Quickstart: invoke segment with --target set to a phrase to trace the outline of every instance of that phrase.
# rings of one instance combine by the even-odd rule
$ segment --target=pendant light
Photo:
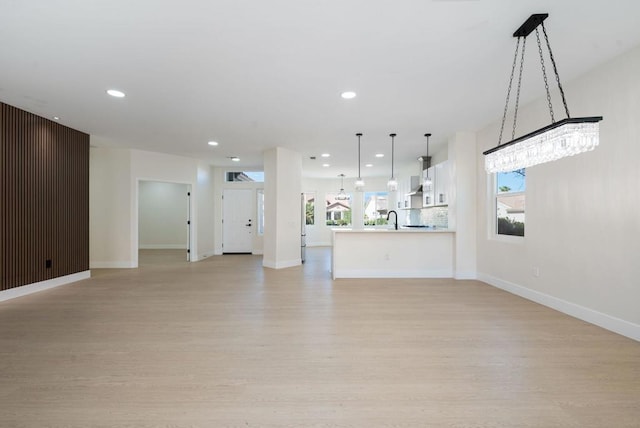
[[[431,190],[432,183],[432,179],[429,176],[428,166],[425,172],[425,176],[423,179],[423,188],[426,190]],[[429,167],[430,165],[429,150],[429,139],[432,134],[431,133],[427,133],[423,135],[427,138],[427,147],[426,158],[428,165]]]
[[[341,187],[339,193],[335,196],[335,200],[341,201],[348,200],[350,199],[349,195],[345,193],[344,188],[344,179],[345,175],[343,174],[339,174],[339,177],[341,177]]]
[[[361,177],[361,164],[360,160],[361,152],[361,145],[360,139],[363,134],[361,133],[357,133],[356,135],[358,138],[358,177],[355,183],[355,190],[360,192],[364,190],[365,185],[364,181]]]
[[[392,157],[391,162],[391,177],[388,182],[387,184],[388,188],[389,191],[394,192],[392,191],[397,191],[398,185],[398,183],[394,175],[394,139],[397,134],[393,133],[390,134],[390,135],[392,143],[392,148],[391,153]]]
[[[544,20],[549,16],[545,14],[532,14],[514,33],[512,37],[517,37],[517,42],[498,142],[498,146],[484,152],[485,158],[485,168],[488,173],[507,172],[528,167],[584,152],[593,150],[599,143],[599,121],[603,120],[602,116],[571,118],[553,54],[551,48],[544,24]],[[542,71],[552,124],[515,139],[515,132],[526,42],[526,37],[535,30]],[[567,118],[556,122],[554,116],[538,26],[541,26],[557,83],[562,99]],[[506,143],[501,143],[511,90],[521,39],[522,46],[513,123],[512,140]]]

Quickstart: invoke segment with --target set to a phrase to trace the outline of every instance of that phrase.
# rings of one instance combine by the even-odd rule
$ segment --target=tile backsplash
[[[433,225],[437,227],[446,228],[448,227],[448,206],[441,206],[437,207],[426,208],[421,210],[421,223],[427,225]]]

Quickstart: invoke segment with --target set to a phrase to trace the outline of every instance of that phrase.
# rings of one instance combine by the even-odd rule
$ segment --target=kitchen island
[[[419,229],[341,229],[335,228],[333,232],[332,265],[332,279],[343,278],[452,278],[454,271],[454,231],[449,229],[435,229],[431,228]]]

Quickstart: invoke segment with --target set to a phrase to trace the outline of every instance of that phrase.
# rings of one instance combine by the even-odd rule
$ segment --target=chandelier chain
[[[498,144],[499,146],[501,144],[503,132],[507,114],[508,108],[513,79],[515,72],[517,61],[520,44],[521,37],[518,37],[515,51],[514,56],[510,78],[508,88],[505,104],[502,120],[499,137]]]
[[[512,140],[515,139],[515,134],[517,122],[517,116],[519,104],[519,99],[521,88],[522,78],[526,44],[526,37],[523,40],[521,56],[519,74],[516,96],[514,112],[514,116],[512,132]]]
[[[570,115],[566,99],[563,88],[561,84],[559,75],[556,64],[550,44],[546,29],[543,21],[541,24],[543,32],[547,46],[554,71],[559,90],[560,91],[567,118],[570,118]]]
[[[539,31],[536,27],[536,35],[539,53],[541,62],[541,66],[545,87],[548,104],[551,118],[551,123],[555,123],[554,115],[551,97],[548,82],[542,49],[539,33]]]

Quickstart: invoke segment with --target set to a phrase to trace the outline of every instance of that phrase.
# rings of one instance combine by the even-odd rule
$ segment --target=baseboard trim
[[[477,279],[477,275],[475,271],[456,271],[454,277],[454,279],[459,280],[473,280]]]
[[[543,293],[482,273],[477,273],[478,280],[511,293],[587,322],[632,339],[640,342],[640,325],[629,322],[573,303],[547,294]]]
[[[8,290],[0,291],[0,302],[24,296],[71,283],[90,278],[91,277],[90,270],[85,271],[59,277],[53,279],[13,288]]]
[[[90,261],[90,269],[113,268],[137,268],[137,266],[134,262],[130,261]]]
[[[138,249],[174,249],[187,250],[187,249],[186,245],[182,244],[140,244]]]

